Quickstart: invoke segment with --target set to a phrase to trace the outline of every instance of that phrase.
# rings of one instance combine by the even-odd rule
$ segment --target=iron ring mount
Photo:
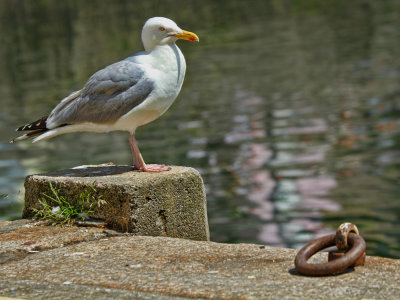
[[[295,261],[295,267],[298,272],[303,275],[314,276],[321,276],[333,274],[346,270],[350,266],[360,265],[364,264],[365,258],[366,243],[362,237],[358,234],[358,230],[353,230],[353,228],[356,226],[350,223],[345,223],[340,226],[337,233],[325,236],[312,241],[303,247],[296,256]],[[327,263],[313,264],[308,263],[307,260],[319,251],[332,246],[337,246],[345,239],[348,248],[346,249],[341,248],[342,251],[338,252],[333,252],[333,254],[341,254],[334,257],[330,255],[330,259]],[[346,226],[352,230],[348,230],[343,233],[343,226],[348,224],[353,226]],[[343,236],[345,234],[345,238]]]

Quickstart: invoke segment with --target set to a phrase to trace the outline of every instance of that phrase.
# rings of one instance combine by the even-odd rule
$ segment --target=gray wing
[[[144,71],[141,69],[140,65],[128,59],[115,63],[95,73],[89,80],[81,91],[71,94],[71,98],[67,98],[57,105],[48,117],[47,123],[47,127],[51,129],[67,124],[76,124],[85,122],[89,122],[103,124],[111,124],[116,122],[119,118],[144,101],[154,88],[154,82],[150,79],[145,77]]]

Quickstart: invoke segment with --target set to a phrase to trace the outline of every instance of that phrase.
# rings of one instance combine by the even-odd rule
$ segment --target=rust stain
[[[36,243],[36,241],[29,241],[24,243],[21,245],[28,246],[32,245]]]

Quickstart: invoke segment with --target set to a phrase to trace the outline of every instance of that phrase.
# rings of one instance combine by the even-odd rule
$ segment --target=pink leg
[[[135,169],[141,169],[141,162],[145,163],[144,162],[142,158],[135,139],[134,133],[131,133],[129,136],[129,140],[132,154],[133,158],[133,165]]]
[[[160,165],[152,164],[146,165],[139,150],[136,139],[135,140],[134,130],[131,134],[130,132],[129,140],[133,158],[133,165],[135,169],[141,170],[145,172],[159,172],[168,171],[172,168],[168,167],[165,167],[165,165]]]

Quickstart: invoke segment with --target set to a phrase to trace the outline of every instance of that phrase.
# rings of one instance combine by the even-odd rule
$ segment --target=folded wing
[[[48,117],[46,122],[48,130],[67,125],[89,122],[99,124],[114,124],[119,118],[144,101],[153,90],[154,84],[152,80],[146,77],[140,65],[128,59],[115,63],[97,72],[91,77],[82,90],[72,94],[57,105]]]

